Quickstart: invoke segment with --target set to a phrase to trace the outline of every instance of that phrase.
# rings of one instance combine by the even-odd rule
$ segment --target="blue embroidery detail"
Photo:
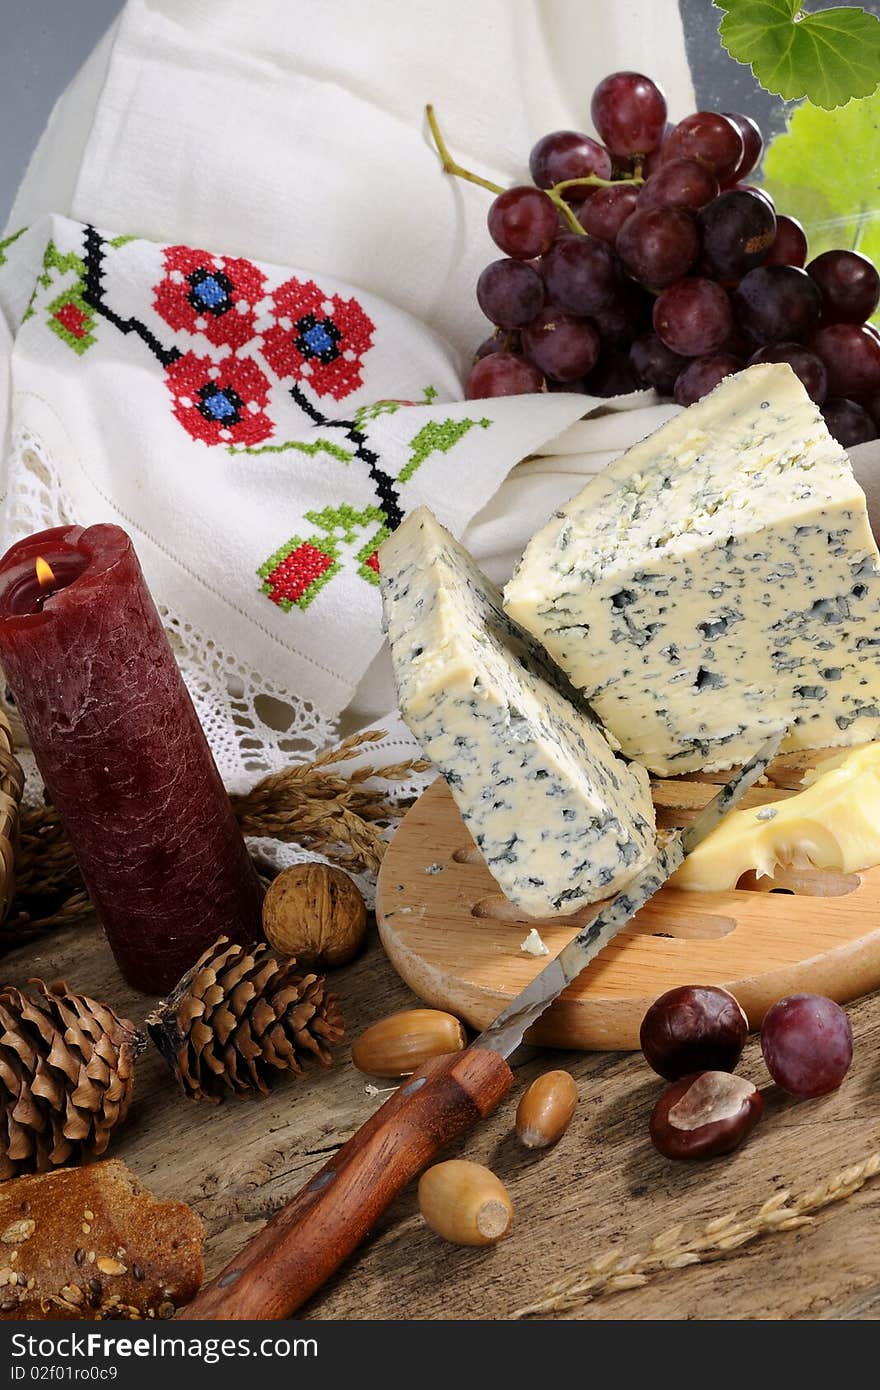
[[[317,358],[323,363],[327,364],[341,355],[336,345],[344,335],[331,318],[318,319],[314,314],[308,314],[296,322],[295,327],[297,332],[296,347],[305,359]]]
[[[199,389],[200,404],[198,408],[203,417],[212,422],[221,421],[226,424],[239,424],[243,402],[236,392],[230,388],[221,389],[212,383],[208,383]]]
[[[233,283],[224,272],[201,266],[187,277],[191,289],[188,300],[197,312],[208,312],[218,317],[229,310],[233,304]]]

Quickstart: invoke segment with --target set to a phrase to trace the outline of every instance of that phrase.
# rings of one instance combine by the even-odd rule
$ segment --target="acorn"
[[[504,1185],[497,1176],[484,1166],[467,1160],[450,1160],[430,1167],[421,1177],[418,1189],[419,1208],[425,1221],[434,1232],[451,1243],[468,1246],[485,1246],[497,1243],[509,1230],[512,1219],[512,1205]]]
[[[427,1009],[412,1009],[388,1016],[369,1027],[352,1045],[352,1062],[361,1072],[378,1077],[396,1078],[410,1074],[430,1058],[463,1050],[467,1045],[466,1033],[460,1021],[452,1015],[439,1010]]]
[[[516,1132],[521,1143],[528,1149],[542,1149],[556,1143],[568,1128],[577,1105],[578,1091],[573,1077],[565,1070],[554,1070],[537,1077],[525,1091],[519,1103],[516,1118]]]

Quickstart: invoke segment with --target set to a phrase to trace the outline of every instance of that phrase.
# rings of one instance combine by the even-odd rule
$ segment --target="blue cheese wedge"
[[[634,447],[596,478],[533,537],[505,594],[505,610],[543,644],[589,702],[624,753],[660,775],[726,768],[746,759],[770,732],[790,728],[784,749],[856,744],[880,737],[880,558],[869,526],[865,500],[843,450],[830,436],[815,405],[787,364],[757,365],[736,375]]]
[[[385,619],[402,716],[425,752],[443,774],[488,867],[506,896],[530,916],[563,915],[615,893],[648,863],[654,852],[654,818],[647,773],[616,756],[597,722],[544,651],[504,613],[500,593],[427,508],[415,510],[381,547],[379,559]]]

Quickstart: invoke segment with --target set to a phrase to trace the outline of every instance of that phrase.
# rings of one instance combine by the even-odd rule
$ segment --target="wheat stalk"
[[[425,770],[430,765],[422,759],[409,759],[375,768],[367,765],[346,775],[338,766],[351,760],[360,750],[386,736],[382,730],[368,730],[350,737],[312,760],[267,776],[247,794],[231,798],[243,834],[253,837],[272,838],[322,852],[328,859],[354,872],[378,872],[387,843],[381,831],[400,816],[407,802],[389,802],[386,790],[364,785],[370,778],[393,784]],[[20,841],[16,865],[16,893],[7,921],[0,931],[0,943],[8,949],[56,928],[85,920],[93,914],[72,851],[53,806],[46,806],[21,812]]]
[[[540,1299],[511,1313],[512,1319],[566,1312],[614,1292],[644,1286],[659,1274],[722,1259],[749,1243],[780,1231],[789,1231],[813,1224],[813,1215],[831,1204],[848,1199],[880,1173],[880,1151],[844,1169],[794,1199],[788,1190],[773,1193],[757,1210],[743,1219],[737,1210],[708,1222],[695,1234],[687,1237],[681,1224],[657,1235],[647,1248],[628,1254],[612,1248],[590,1262],[586,1269],[550,1284]]]

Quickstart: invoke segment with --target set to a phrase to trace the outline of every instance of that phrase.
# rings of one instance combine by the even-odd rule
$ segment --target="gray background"
[[[0,175],[0,227],[5,222],[19,181],[54,102],[121,7],[120,0],[3,0],[1,8],[3,46],[0,56],[0,129],[2,136]],[[767,137],[783,125],[785,111],[781,103],[756,87],[749,69],[732,61],[720,45],[716,31],[721,16],[710,0],[679,0],[684,22],[686,41],[699,105],[716,109],[740,109],[757,119]],[[839,0],[805,0],[805,9],[825,8]],[[864,8],[880,13],[880,0],[861,0]]]

